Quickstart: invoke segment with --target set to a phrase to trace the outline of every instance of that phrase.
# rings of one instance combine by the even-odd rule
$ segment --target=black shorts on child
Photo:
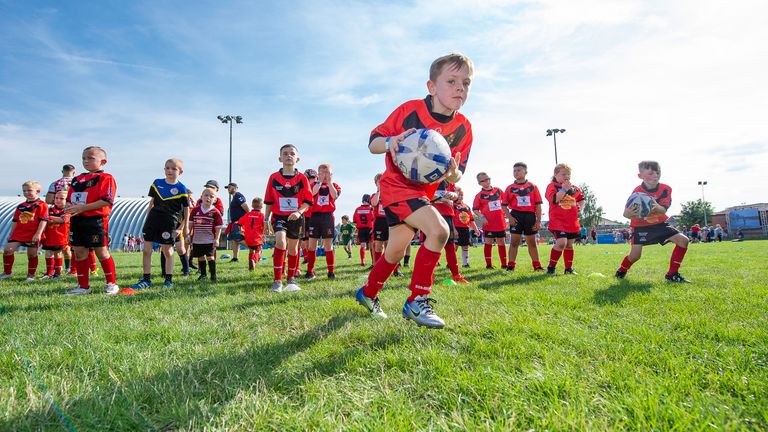
[[[205,256],[213,257],[215,250],[212,243],[206,244],[193,244],[192,247],[191,258],[197,258]]]
[[[631,243],[639,245],[666,244],[672,236],[680,233],[678,230],[671,226],[666,221],[661,223],[647,226],[637,227],[633,227],[632,232]]]
[[[288,239],[300,239],[303,230],[304,220],[303,216],[293,221],[289,221],[287,216],[282,216],[272,214],[271,221],[274,232],[285,231]]]
[[[318,213],[313,213],[308,220],[306,224],[308,237],[316,239],[325,238],[333,239],[335,234],[334,217],[332,212],[320,212]]]
[[[510,215],[515,218],[517,222],[515,226],[510,226],[510,233],[515,234],[529,235],[533,235],[538,232],[535,228],[536,218],[535,213],[531,212],[523,212],[515,210],[511,210]]]
[[[459,246],[470,246],[470,229],[467,227],[457,227],[456,230],[458,235],[457,242]]]
[[[70,219],[70,225],[69,242],[72,246],[79,247],[95,248],[108,246],[108,224],[106,216],[98,215],[96,216],[75,216]]]
[[[156,212],[150,212],[143,227],[143,238],[145,242],[152,242],[164,245],[172,245],[176,242],[175,233],[179,226],[179,223],[172,217],[166,216]]]
[[[381,217],[377,217],[374,222],[374,240],[379,241],[389,241],[389,225],[387,222],[387,218]]]

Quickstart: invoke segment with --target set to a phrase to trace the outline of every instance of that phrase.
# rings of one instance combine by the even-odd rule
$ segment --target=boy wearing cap
[[[238,185],[232,181],[226,186],[230,196],[228,228],[226,229],[227,235],[227,240],[232,242],[232,258],[229,262],[238,262],[239,249],[241,244],[245,245],[245,239],[237,223],[244,215],[250,211],[244,195],[238,191]]]

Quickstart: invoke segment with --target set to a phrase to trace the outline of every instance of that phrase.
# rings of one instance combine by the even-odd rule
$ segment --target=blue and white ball
[[[628,199],[625,207],[630,208],[636,205],[639,210],[639,215],[642,219],[648,216],[653,206],[654,206],[652,197],[644,193],[640,192],[633,192]]]
[[[451,152],[449,145],[443,136],[434,130],[425,128],[416,130],[406,136],[399,144],[397,150],[397,165],[405,177],[415,182],[428,184],[437,182],[446,172],[450,166]]]

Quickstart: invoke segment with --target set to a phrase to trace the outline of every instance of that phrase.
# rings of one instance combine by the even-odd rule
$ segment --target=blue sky
[[[428,66],[434,58],[452,51],[463,51],[475,60],[477,69],[471,94],[463,111],[473,123],[475,140],[467,174],[460,184],[471,198],[478,189],[473,175],[486,170],[500,188],[512,181],[511,165],[520,159],[529,163],[530,179],[544,188],[554,165],[552,143],[544,130],[555,127],[568,129],[558,140],[558,160],[572,165],[574,181],[589,184],[609,217],[619,219],[624,201],[636,183],[636,162],[652,158],[662,162],[662,180],[674,188],[675,213],[681,203],[702,196],[696,180],[707,180],[706,198],[718,208],[766,200],[765,189],[758,180],[768,156],[767,133],[759,128],[767,113],[768,33],[761,20],[768,12],[766,5],[757,1],[738,2],[553,1],[333,2],[103,2],[0,2],[0,143],[6,180],[0,186],[0,195],[18,195],[21,183],[31,177],[46,184],[55,178],[62,163],[78,163],[82,147],[101,144],[110,152],[107,170],[116,176],[120,196],[144,195],[152,179],[161,176],[164,159],[177,156],[185,161],[184,183],[197,192],[209,177],[227,183],[229,129],[215,119],[218,114],[242,114],[246,123],[235,126],[233,177],[248,198],[263,194],[266,179],[277,167],[277,149],[287,141],[299,145],[302,169],[331,161],[343,190],[338,211],[350,214],[362,194],[373,192],[372,176],[383,168],[383,159],[366,152],[367,136],[400,102],[425,96]]]

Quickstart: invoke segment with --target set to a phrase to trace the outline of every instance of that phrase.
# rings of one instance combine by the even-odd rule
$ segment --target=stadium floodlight
[[[241,124],[243,123],[242,118],[242,116],[236,116],[235,119],[236,123]]]
[[[547,129],[547,133],[546,136],[552,136],[553,138],[554,144],[555,162],[557,166],[558,160],[557,155],[556,134],[559,133],[563,133],[567,130],[563,129],[553,128],[555,129]]]
[[[698,185],[700,185],[702,190],[702,203],[704,215],[704,225],[707,226],[707,219],[706,208],[704,205],[705,201],[704,194],[704,186],[707,185],[707,180],[702,180],[704,181],[698,181]]]

